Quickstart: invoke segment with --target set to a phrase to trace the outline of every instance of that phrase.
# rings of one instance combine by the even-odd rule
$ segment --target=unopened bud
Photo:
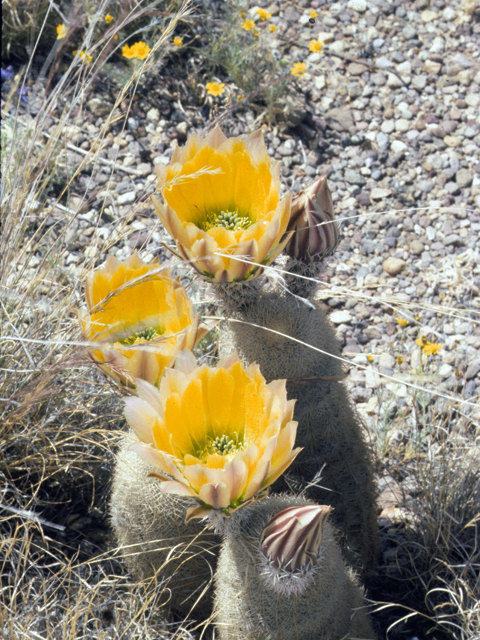
[[[295,230],[284,251],[291,257],[308,262],[317,261],[332,253],[337,245],[339,234],[337,224],[334,219],[333,203],[331,193],[327,183],[327,176],[322,176],[299,193],[292,201],[290,219],[287,231]]]
[[[272,566],[290,572],[299,572],[304,571],[315,564],[317,558],[325,521],[332,510],[331,506],[305,505],[303,506],[286,508],[273,517],[263,529],[260,540],[261,550]]]

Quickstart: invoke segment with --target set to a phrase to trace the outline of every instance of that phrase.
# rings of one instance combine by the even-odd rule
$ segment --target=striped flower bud
[[[338,242],[339,233],[337,224],[334,219],[333,203],[331,193],[327,183],[327,177],[323,175],[293,198],[287,231],[295,231],[284,249],[290,257],[309,262],[318,261],[333,252]]]
[[[307,505],[286,508],[273,517],[263,529],[260,540],[260,546],[263,553],[273,567],[292,573],[306,571],[316,563],[325,521],[332,510],[331,506]]]

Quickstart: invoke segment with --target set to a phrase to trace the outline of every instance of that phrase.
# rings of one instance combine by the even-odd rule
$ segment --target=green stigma
[[[152,340],[161,335],[163,332],[160,327],[147,327],[129,337],[119,341],[122,345],[132,345],[139,340],[144,340],[148,341]]]
[[[218,213],[211,213],[207,214],[206,219],[201,222],[199,226],[202,230],[207,231],[211,228],[221,226],[228,230],[233,231],[240,229],[246,229],[253,223],[248,216],[241,217],[238,213],[238,209],[233,212],[229,211],[221,211]]]

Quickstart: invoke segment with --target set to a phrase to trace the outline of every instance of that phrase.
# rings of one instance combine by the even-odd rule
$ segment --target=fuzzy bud
[[[334,219],[333,203],[331,193],[327,183],[327,176],[322,176],[299,193],[292,201],[289,224],[286,231],[295,231],[285,247],[285,251],[290,257],[300,259],[306,262],[317,261],[332,253],[337,245],[339,233],[337,224]]]
[[[298,507],[291,507],[283,510],[270,520],[263,530],[260,539],[261,550],[271,564],[277,568],[292,572],[304,570],[315,563],[321,541],[325,521],[332,510],[330,506],[306,505]]]

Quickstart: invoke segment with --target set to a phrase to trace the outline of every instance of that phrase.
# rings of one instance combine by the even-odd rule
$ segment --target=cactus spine
[[[362,427],[342,382],[343,374],[341,362],[332,356],[340,356],[340,350],[333,328],[317,303],[307,304],[286,292],[259,292],[255,298],[250,295],[240,302],[242,285],[236,285],[235,298],[231,296],[228,288],[223,290],[227,316],[233,321],[225,323],[220,333],[219,346],[221,357],[236,350],[245,363],[257,362],[267,381],[286,377],[288,397],[297,399],[294,416],[298,423],[296,445],[304,448],[288,472],[289,485],[282,476],[273,487],[274,491],[285,491],[294,486],[298,492],[314,481],[306,495],[318,503],[333,505],[332,520],[340,532],[342,548],[349,562],[366,577],[374,569],[378,550],[378,537],[376,511],[376,490],[374,482],[372,457],[363,435]]]
[[[321,539],[317,554],[312,554],[312,544],[307,555],[311,560],[301,569],[298,565],[298,545],[293,544],[289,550],[289,540],[277,542],[275,517],[287,507],[300,507],[311,504],[308,500],[284,495],[279,495],[260,500],[246,508],[235,513],[228,524],[219,559],[215,581],[215,618],[220,640],[309,640],[372,639],[376,637],[365,609],[362,593],[351,570],[345,567],[332,527],[323,515],[316,525],[321,527]],[[278,560],[282,555],[291,558],[282,569],[278,565]],[[293,534],[298,542],[302,540],[302,531]],[[297,524],[294,516],[289,523],[293,529]],[[294,571],[288,571],[293,561],[297,563]],[[265,541],[265,534],[269,534],[269,540]],[[273,559],[267,555],[271,550]]]
[[[193,520],[185,524],[186,509],[195,502],[180,496],[161,493],[159,480],[147,477],[151,469],[137,454],[127,450],[132,441],[126,438],[117,456],[111,501],[111,520],[121,552],[137,579],[144,580],[155,578],[165,586],[165,605],[182,616],[187,616],[193,611],[196,616],[206,618],[210,615],[212,606],[213,579],[220,538],[206,528],[200,520]]]

